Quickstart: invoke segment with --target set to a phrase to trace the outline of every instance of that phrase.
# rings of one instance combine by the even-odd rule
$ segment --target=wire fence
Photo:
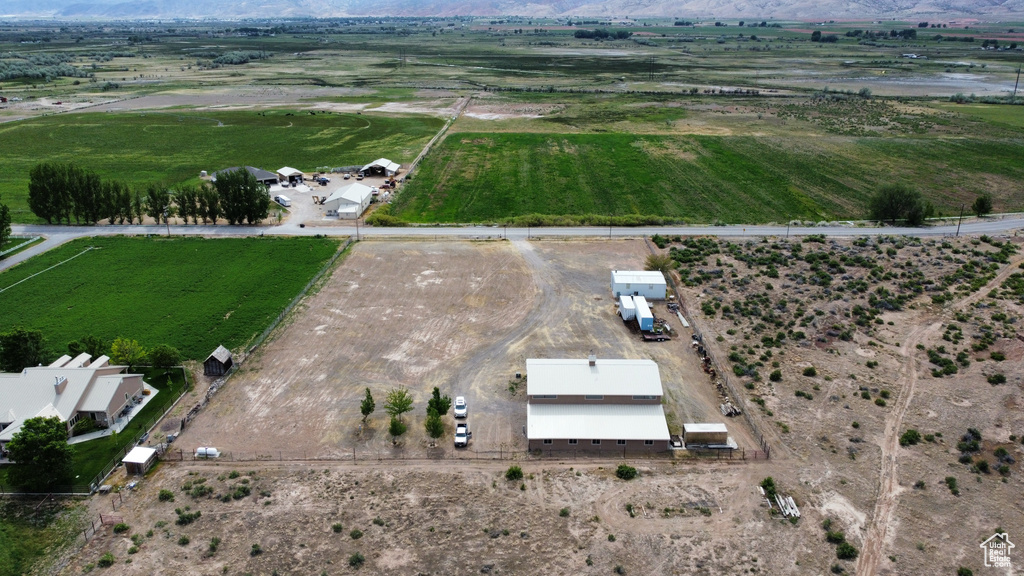
[[[309,291],[333,266],[338,259],[342,256],[353,241],[350,237],[331,258],[281,312],[274,320],[252,343],[247,352],[250,354],[263,344],[270,335],[295,307],[306,295]]]
[[[760,452],[764,454],[766,459],[770,457],[771,449],[758,425],[750,416],[750,406],[746,398],[738,393],[729,376],[710,349],[704,342],[704,335],[696,323],[696,317],[690,313],[686,304],[680,296],[680,292],[673,273],[669,272],[666,276],[671,285],[681,312],[689,321],[690,326],[693,330],[694,338],[703,345],[704,352],[712,365],[714,371],[725,390],[729,398],[739,409],[744,420],[757,438],[761,448]],[[645,236],[644,241],[651,254],[657,254],[649,239]]]
[[[762,450],[730,449],[709,449],[670,451],[631,451],[619,449],[549,449],[528,451],[520,449],[478,450],[470,448],[420,448],[399,447],[374,449],[366,448],[328,454],[320,454],[301,450],[287,451],[283,450],[256,452],[228,451],[222,452],[215,458],[210,458],[182,448],[166,450],[161,456],[161,460],[169,462],[216,462],[221,463],[240,462],[320,462],[423,461],[468,461],[481,460],[504,461],[541,461],[555,459],[613,459],[636,460],[672,460],[680,457],[689,458],[739,461],[768,459],[768,453]]]

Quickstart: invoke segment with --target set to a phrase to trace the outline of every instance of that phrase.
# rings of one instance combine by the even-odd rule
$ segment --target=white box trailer
[[[282,195],[278,195],[274,197],[274,201],[282,206],[287,207],[291,207],[291,199],[286,196]]]
[[[641,331],[652,331],[654,328],[654,317],[647,303],[646,299],[642,296],[634,296],[633,300],[636,310],[636,318]]]
[[[213,447],[198,447],[195,454],[195,458],[199,458],[203,459],[208,458],[218,458],[221,454],[219,450]]]
[[[623,295],[619,297],[619,314],[624,321],[633,320],[636,316],[636,308],[632,296]]]

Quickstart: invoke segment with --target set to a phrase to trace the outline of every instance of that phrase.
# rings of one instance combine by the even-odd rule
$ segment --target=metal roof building
[[[667,285],[664,275],[659,271],[626,271],[612,270],[611,275],[611,286],[612,292],[616,298],[622,295],[643,296],[648,299],[662,300],[666,298]]]
[[[267,185],[278,184],[279,178],[277,174],[256,167],[248,166],[242,167],[230,167],[218,171],[213,175],[212,180],[216,181],[218,176],[235,172],[243,168],[256,178],[256,180]]]
[[[337,190],[324,201],[324,207],[328,216],[336,216],[340,218],[353,219],[359,218],[369,205],[373,196],[373,188],[360,183],[354,183]]]
[[[651,440],[667,442],[670,437],[663,408],[660,404],[527,404],[528,437],[557,440],[582,439],[589,442],[593,439],[638,441]]]
[[[527,395],[604,395],[613,396],[654,395],[661,396],[663,392],[659,369],[656,363],[651,360],[635,359],[594,359],[594,365],[590,366],[590,359],[527,359]]]
[[[364,166],[360,171],[367,175],[371,175],[378,174],[386,176],[394,176],[400,169],[400,164],[396,163],[385,158],[380,158]]]
[[[608,449],[623,453],[641,451],[649,452],[667,450],[670,436],[661,402],[663,391],[658,365],[650,360],[618,359],[598,359],[592,355],[587,359],[527,359],[527,420],[526,433],[530,449],[543,451],[568,450],[601,451]]]

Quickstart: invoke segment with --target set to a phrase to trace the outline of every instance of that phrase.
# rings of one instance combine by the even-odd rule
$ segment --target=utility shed
[[[612,270],[611,275],[611,289],[615,297],[622,295],[642,296],[654,300],[665,300],[667,287],[664,275],[659,271],[622,271]]]
[[[294,183],[303,181],[303,172],[297,169],[285,166],[287,167],[280,168],[277,172],[277,176],[280,181]]]
[[[150,469],[157,459],[157,451],[151,448],[136,446],[125,457],[122,461],[128,474],[143,475]]]
[[[400,164],[394,162],[386,158],[380,158],[364,166],[360,171],[367,176],[373,176],[382,175],[386,177],[390,177],[396,175],[400,169]]]
[[[233,360],[231,352],[221,345],[204,361],[204,375],[209,376],[222,376],[226,374],[233,365]]]
[[[337,190],[326,199],[323,205],[328,216],[336,216],[341,219],[358,219],[371,203],[373,195],[373,189],[360,183],[354,183]]]
[[[634,296],[633,301],[635,306],[635,310],[636,317],[640,330],[645,331],[652,331],[654,328],[654,317],[644,297],[642,296]]]
[[[631,296],[623,295],[619,297],[619,314],[625,322],[636,317],[636,307]]]
[[[700,445],[719,445],[724,446],[728,444],[728,433],[725,423],[683,423],[684,443],[687,445],[693,444]]]

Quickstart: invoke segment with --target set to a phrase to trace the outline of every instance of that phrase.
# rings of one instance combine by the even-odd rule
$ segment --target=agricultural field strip
[[[90,251],[99,248],[91,246],[85,249],[81,252],[42,271],[33,274],[10,285],[0,289],[0,294],[18,285],[44,273],[60,266]]]

